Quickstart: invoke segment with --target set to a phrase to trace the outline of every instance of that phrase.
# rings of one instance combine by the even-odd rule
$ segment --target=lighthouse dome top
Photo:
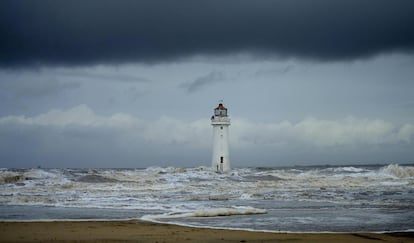
[[[214,115],[217,116],[223,117],[227,117],[227,107],[226,109],[222,103],[219,103],[217,107],[214,110]]]

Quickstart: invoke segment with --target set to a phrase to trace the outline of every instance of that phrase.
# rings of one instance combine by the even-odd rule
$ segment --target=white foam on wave
[[[268,212],[264,209],[260,209],[251,207],[240,207],[235,206],[230,208],[213,208],[191,211],[193,212],[184,212],[170,213],[155,215],[145,215],[140,219],[151,221],[162,219],[186,218],[191,217],[209,217],[228,216],[241,215],[264,214]]]
[[[266,170],[251,168],[235,168],[231,174],[219,174],[207,167],[188,168],[160,167],[152,167],[145,169],[46,169],[0,170],[0,181],[10,181],[10,183],[0,183],[0,203],[10,205],[45,205],[71,207],[133,208],[137,209],[162,208],[166,205],[188,203],[197,204],[190,208],[182,208],[183,211],[194,211],[201,205],[215,201],[225,207],[233,204],[232,200],[240,200],[247,203],[259,200],[285,200],[326,201],[340,203],[360,203],[379,204],[386,202],[390,204],[396,204],[405,203],[398,197],[388,196],[412,188],[414,181],[414,167],[396,165],[392,164],[384,167],[361,167],[355,166],[310,168],[270,168]],[[90,175],[113,179],[105,183],[97,181],[89,183],[78,181],[81,176]],[[386,191],[385,195],[380,193]]]
[[[24,174],[27,178],[36,179],[48,179],[59,178],[63,178],[63,177],[59,170],[51,170],[47,171],[42,169],[31,169],[24,173]]]
[[[357,173],[366,172],[366,169],[353,167],[351,166],[347,167],[343,167],[335,168],[333,170],[334,172],[338,172],[338,173],[342,172]]]
[[[414,167],[410,166],[401,166],[397,164],[390,164],[389,166],[383,167],[381,171],[386,174],[399,178],[407,178],[414,177]]]
[[[385,166],[302,167],[294,168],[269,168],[265,170],[254,168],[236,168],[229,174],[215,173],[211,168],[205,167],[192,168],[156,167],[145,169],[24,169],[17,170],[9,169],[0,170],[0,178],[21,175],[23,179],[15,181],[7,179],[11,183],[0,183],[0,205],[37,205],[62,207],[142,210],[139,215],[148,214],[141,219],[157,222],[210,222],[222,220],[210,217],[224,216],[223,220],[237,222],[239,217],[228,217],[234,215],[267,214],[267,210],[255,208],[260,207],[266,208],[270,214],[255,217],[266,217],[273,212],[273,202],[282,201],[306,201],[361,205],[371,205],[412,206],[414,178],[414,167],[393,164]],[[78,181],[84,175],[94,175],[116,180],[103,183],[98,181],[89,183]],[[241,219],[250,220],[249,216],[240,216]],[[237,207],[231,205],[241,205],[253,207]],[[242,224],[234,223],[235,229]],[[275,203],[275,207],[281,204]]]

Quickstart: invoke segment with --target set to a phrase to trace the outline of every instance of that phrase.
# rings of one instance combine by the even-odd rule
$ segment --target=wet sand
[[[39,222],[0,222],[0,242],[113,242],[184,242],[344,242],[348,243],[353,242],[414,242],[414,233],[393,233],[387,234],[365,233],[351,233],[347,234],[327,233],[316,233],[312,234],[302,233],[269,233],[233,230],[228,230],[197,228],[147,222],[136,220],[129,221],[85,221],[79,222],[75,221]]]

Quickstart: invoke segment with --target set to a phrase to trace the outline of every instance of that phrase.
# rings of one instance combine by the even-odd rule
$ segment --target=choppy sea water
[[[414,231],[414,165],[385,165],[288,167],[280,168],[237,168],[226,174],[219,174],[207,167],[187,168],[166,168],[154,167],[140,169],[0,169],[0,220],[67,220],[80,219],[85,220],[140,219],[201,227],[209,227],[256,230],[263,231],[300,232],[377,232]]]

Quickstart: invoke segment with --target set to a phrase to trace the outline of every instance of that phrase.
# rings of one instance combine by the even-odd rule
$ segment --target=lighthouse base
[[[219,173],[227,172],[231,171],[230,162],[229,164],[228,156],[217,156],[217,158],[215,159],[213,159],[212,166],[213,170],[214,170]]]

